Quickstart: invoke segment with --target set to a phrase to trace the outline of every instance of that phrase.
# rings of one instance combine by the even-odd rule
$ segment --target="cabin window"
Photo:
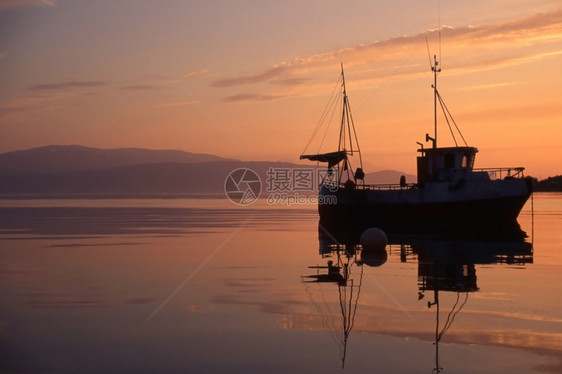
[[[462,160],[462,162],[461,167],[463,168],[467,168],[468,166],[468,157],[467,155],[463,155]]]
[[[470,153],[470,154],[465,155],[466,161],[466,167],[472,169],[474,164],[475,155],[474,153]],[[464,163],[464,160],[463,161]]]
[[[444,168],[449,169],[454,168],[455,166],[455,154],[448,153],[444,155]]]

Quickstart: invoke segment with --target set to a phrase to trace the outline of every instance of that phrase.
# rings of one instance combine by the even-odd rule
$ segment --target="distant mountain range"
[[[175,150],[153,150],[133,148],[117,149],[98,149],[73,145],[71,146],[49,146],[0,154],[0,195],[66,195],[70,196],[83,195],[118,195],[122,196],[157,195],[214,194],[224,193],[225,180],[231,171],[240,168],[250,168],[259,175],[264,189],[267,182],[267,172],[270,168],[281,169],[310,168],[315,165],[265,161],[243,161],[206,154],[192,153]],[[386,170],[366,174],[366,183],[398,183],[402,173],[392,170]],[[416,176],[406,174],[407,182],[416,182]]]
[[[75,145],[63,146],[54,145],[0,154],[0,175],[45,174],[53,174],[78,171],[103,170],[136,165],[160,163],[181,163],[188,164],[219,161],[235,161],[212,155],[192,153],[175,150],[153,150],[134,148],[110,149],[98,149]]]

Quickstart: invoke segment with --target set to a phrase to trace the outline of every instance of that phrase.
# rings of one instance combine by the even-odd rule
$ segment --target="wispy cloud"
[[[495,83],[476,85],[468,86],[459,88],[458,90],[461,91],[471,91],[475,90],[480,91],[485,89],[502,88],[500,87],[512,86],[517,84],[517,82],[503,82],[499,83]]]
[[[249,94],[239,94],[237,95],[233,95],[225,98],[226,103],[227,102],[242,102],[249,101],[253,102],[260,101],[271,101],[278,100],[283,98],[283,96],[271,95]]]
[[[28,88],[28,93],[24,96],[6,101],[0,105],[0,120],[19,118],[29,118],[37,114],[56,110],[73,105],[72,99],[85,95],[91,94],[93,89],[110,85],[106,82],[98,81],[65,81],[54,83],[33,85]]]
[[[56,1],[48,0],[2,0],[0,3],[0,11],[22,7],[54,6]]]
[[[65,81],[63,82],[52,83],[44,84],[39,84],[29,87],[30,90],[37,91],[58,91],[70,89],[99,87],[107,84],[106,82],[98,81]]]
[[[293,63],[281,63],[274,66],[261,73],[233,78],[229,78],[216,81],[212,83],[213,86],[220,87],[236,86],[244,84],[249,84],[261,82],[270,80],[280,75],[285,71],[289,70],[290,67],[296,65]]]
[[[384,75],[383,69],[377,68],[385,63],[394,62],[415,51],[425,54],[426,37],[430,40],[437,40],[437,33],[441,32],[444,45],[450,55],[458,56],[451,67],[457,69],[457,73],[462,69],[490,69],[525,63],[537,58],[542,58],[558,53],[560,47],[552,43],[562,40],[562,9],[547,13],[541,13],[508,21],[454,28],[446,25],[439,30],[431,30],[411,36],[404,36],[343,49],[278,63],[255,74],[221,79],[211,83],[215,87],[233,87],[252,84],[290,82],[294,84],[303,83],[315,72],[327,69],[334,69],[334,65],[342,61],[348,66],[354,66],[364,72],[378,70],[378,76]],[[538,52],[532,48],[541,43],[551,43],[551,52]],[[427,70],[427,66],[420,65],[410,69],[409,74]],[[489,51],[510,51],[507,57],[501,57]],[[385,64],[384,69],[389,69]]]
[[[61,97],[56,96],[31,95],[26,97],[11,100],[1,105],[0,106],[0,121],[14,116],[23,115],[27,116],[56,110],[62,107],[58,102]]]
[[[202,69],[202,70],[191,72],[185,75],[184,78],[188,78],[186,79],[193,78],[199,76],[201,76],[207,74],[209,70],[207,69]]]
[[[127,86],[122,86],[121,88],[122,90],[139,91],[146,91],[156,89],[157,87],[149,85],[129,85]]]

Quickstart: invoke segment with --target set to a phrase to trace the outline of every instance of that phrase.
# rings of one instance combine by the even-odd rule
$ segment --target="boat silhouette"
[[[495,232],[517,233],[525,237],[517,222],[517,218],[522,208],[532,193],[532,180],[524,176],[524,167],[475,168],[475,160],[478,149],[467,144],[444,102],[437,88],[437,76],[441,70],[435,56],[432,64],[434,104],[434,135],[425,134],[425,142],[432,142],[428,148],[418,141],[417,181],[409,184],[403,175],[396,184],[366,184],[360,149],[346,87],[343,65],[340,78],[341,86],[342,109],[337,150],[325,153],[304,154],[299,157],[327,165],[327,169],[319,188],[318,206],[321,226],[327,231],[343,230],[360,232],[370,227],[377,227],[385,231],[404,232],[450,233],[471,235]],[[441,108],[455,144],[455,146],[438,147],[437,114],[438,104]],[[457,137],[464,143],[460,146]],[[319,133],[318,127],[313,135]]]

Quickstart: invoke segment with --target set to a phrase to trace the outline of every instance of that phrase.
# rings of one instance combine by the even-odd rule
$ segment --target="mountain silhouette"
[[[113,149],[99,149],[72,145],[70,146],[49,146],[0,154],[0,195],[45,195],[49,196],[106,195],[132,196],[147,195],[224,194],[227,177],[233,171],[240,168],[249,168],[257,173],[262,183],[262,193],[267,190],[268,172],[271,168],[283,169],[312,168],[316,165],[266,161],[243,161],[219,157],[214,155],[193,153],[175,150],[152,150],[135,148]],[[366,183],[398,183],[401,173],[392,169],[366,174]],[[407,180],[412,183],[416,177],[408,175]]]
[[[26,150],[16,151],[0,154],[0,175],[47,174],[75,171],[97,170],[142,164],[167,162],[180,163],[195,163],[228,160],[232,160],[208,154],[202,154],[173,150],[154,150],[135,148],[107,149],[99,149],[76,145],[61,146],[57,145],[52,145]]]

